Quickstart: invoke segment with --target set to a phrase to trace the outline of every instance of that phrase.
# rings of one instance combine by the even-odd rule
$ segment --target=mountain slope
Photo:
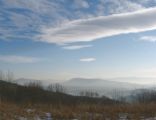
[[[95,98],[84,96],[74,96],[59,92],[53,92],[45,90],[39,86],[32,85],[30,86],[23,86],[12,83],[7,82],[5,81],[1,81],[0,79],[0,95],[1,101],[9,102],[22,103],[37,103],[52,104],[56,105],[65,104],[69,105],[80,104],[99,104],[97,103],[104,104],[114,103],[117,102],[106,97],[99,98]]]

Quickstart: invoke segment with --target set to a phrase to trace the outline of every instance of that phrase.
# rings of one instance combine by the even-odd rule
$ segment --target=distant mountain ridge
[[[107,83],[113,82],[114,83],[123,83],[121,84],[125,83],[133,85],[140,85],[140,84],[145,86],[148,85],[156,85],[156,78],[144,77],[119,77],[117,78],[102,79],[94,78],[73,78],[69,80],[67,80],[63,82],[63,81],[56,80],[50,79],[52,80],[39,80],[35,79],[23,78],[16,79],[15,82],[19,83],[17,84],[23,84],[21,85],[31,82],[42,82],[44,84],[59,83],[67,85],[67,84],[71,85],[75,84],[76,85],[87,85],[87,83],[90,83],[90,85],[92,84],[94,85],[103,83],[105,81]]]
[[[18,84],[23,85],[27,84],[31,82],[41,82],[43,86],[48,86],[49,84],[53,84],[58,83],[62,85],[66,89],[68,93],[75,95],[76,95],[83,91],[94,91],[100,94],[101,95],[110,96],[113,92],[114,91],[119,91],[123,93],[123,96],[130,95],[133,90],[137,89],[148,88],[150,89],[151,87],[143,85],[133,83],[123,82],[124,80],[124,78],[118,80],[116,79],[108,79],[108,80],[92,78],[73,78],[67,81],[61,82],[58,81],[58,82],[51,80],[43,80],[27,79],[23,78],[21,79],[17,79],[16,82]],[[131,78],[127,79],[130,80]],[[126,78],[125,82],[127,80]]]
[[[89,87],[104,87],[109,88],[107,87],[112,88],[112,87],[115,88],[124,88],[128,89],[141,87],[141,85],[137,84],[130,83],[126,82],[121,82],[110,80],[97,79],[81,78],[74,78],[68,81],[65,81],[63,84],[63,85],[68,86],[74,86]]]
[[[139,89],[143,87],[142,85],[130,83],[125,82],[121,82],[109,80],[97,79],[80,78],[73,78],[73,79],[63,82],[62,84],[66,89],[67,87],[67,91],[72,94],[79,94],[83,91],[94,91],[98,93],[98,94],[102,96],[103,95],[109,97],[111,97],[114,93],[114,91],[122,93],[123,97],[124,96],[130,95],[132,90]]]
[[[120,77],[111,79],[110,80],[122,82],[126,82],[140,84],[148,85],[152,84],[150,85],[155,84],[156,86],[156,78],[152,77]]]

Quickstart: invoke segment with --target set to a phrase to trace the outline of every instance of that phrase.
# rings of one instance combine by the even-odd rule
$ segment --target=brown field
[[[84,104],[72,106],[69,107],[65,105],[59,105],[41,104],[32,105],[30,104],[25,105],[23,104],[18,104],[1,102],[0,105],[0,120],[20,120],[20,116],[21,117],[27,118],[27,120],[37,120],[37,116],[44,119],[46,117],[46,113],[51,113],[53,119],[60,120],[70,120],[74,119],[83,120],[90,120],[88,119],[95,120],[104,120],[107,118],[111,118],[111,120],[118,120],[118,119],[120,115],[124,115],[128,116],[126,118],[130,120],[141,120],[141,117],[152,117],[156,116],[156,104],[136,104],[116,105],[88,105]]]

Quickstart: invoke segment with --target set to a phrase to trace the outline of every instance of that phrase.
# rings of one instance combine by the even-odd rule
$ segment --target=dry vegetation
[[[111,118],[113,120],[117,120],[121,114],[126,114],[128,119],[131,120],[140,120],[143,116],[146,118],[151,117],[156,115],[156,104],[139,104],[115,105],[90,105],[84,104],[72,106],[61,105],[43,104],[38,104],[34,105],[28,104],[18,104],[1,102],[0,105],[0,119],[3,120],[17,120],[21,117],[24,117],[29,119],[27,120],[32,120],[36,117],[44,118],[46,115],[46,113],[51,113],[53,119],[60,120],[64,119],[67,120],[73,119],[86,120],[92,119],[93,120],[103,120],[107,118]]]
[[[82,96],[75,96],[69,95],[65,93],[63,87],[58,85],[52,85],[48,86],[48,89],[44,89],[39,83],[31,83],[25,86],[21,86],[16,84],[0,80],[0,120],[52,120],[46,118],[48,112],[54,120],[111,120],[146,120],[143,118],[156,117],[156,91],[144,91],[136,96],[136,102],[132,103],[128,103],[109,99],[110,98],[104,97],[99,97],[98,95],[88,92]],[[118,119],[123,117],[125,119]],[[154,119],[149,119],[152,120]]]

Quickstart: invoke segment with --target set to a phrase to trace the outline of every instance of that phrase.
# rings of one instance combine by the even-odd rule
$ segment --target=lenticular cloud
[[[156,8],[149,8],[151,9],[146,9],[135,12],[127,13],[123,14],[119,14],[107,16],[104,16],[96,17],[88,19],[83,19],[72,21],[54,28],[55,27],[47,28],[45,27],[41,29],[41,34],[35,37],[40,41],[47,42],[51,43],[62,44],[77,42],[90,41],[95,40],[99,38],[107,37],[115,35],[130,33],[133,33],[145,31],[156,29]]]

